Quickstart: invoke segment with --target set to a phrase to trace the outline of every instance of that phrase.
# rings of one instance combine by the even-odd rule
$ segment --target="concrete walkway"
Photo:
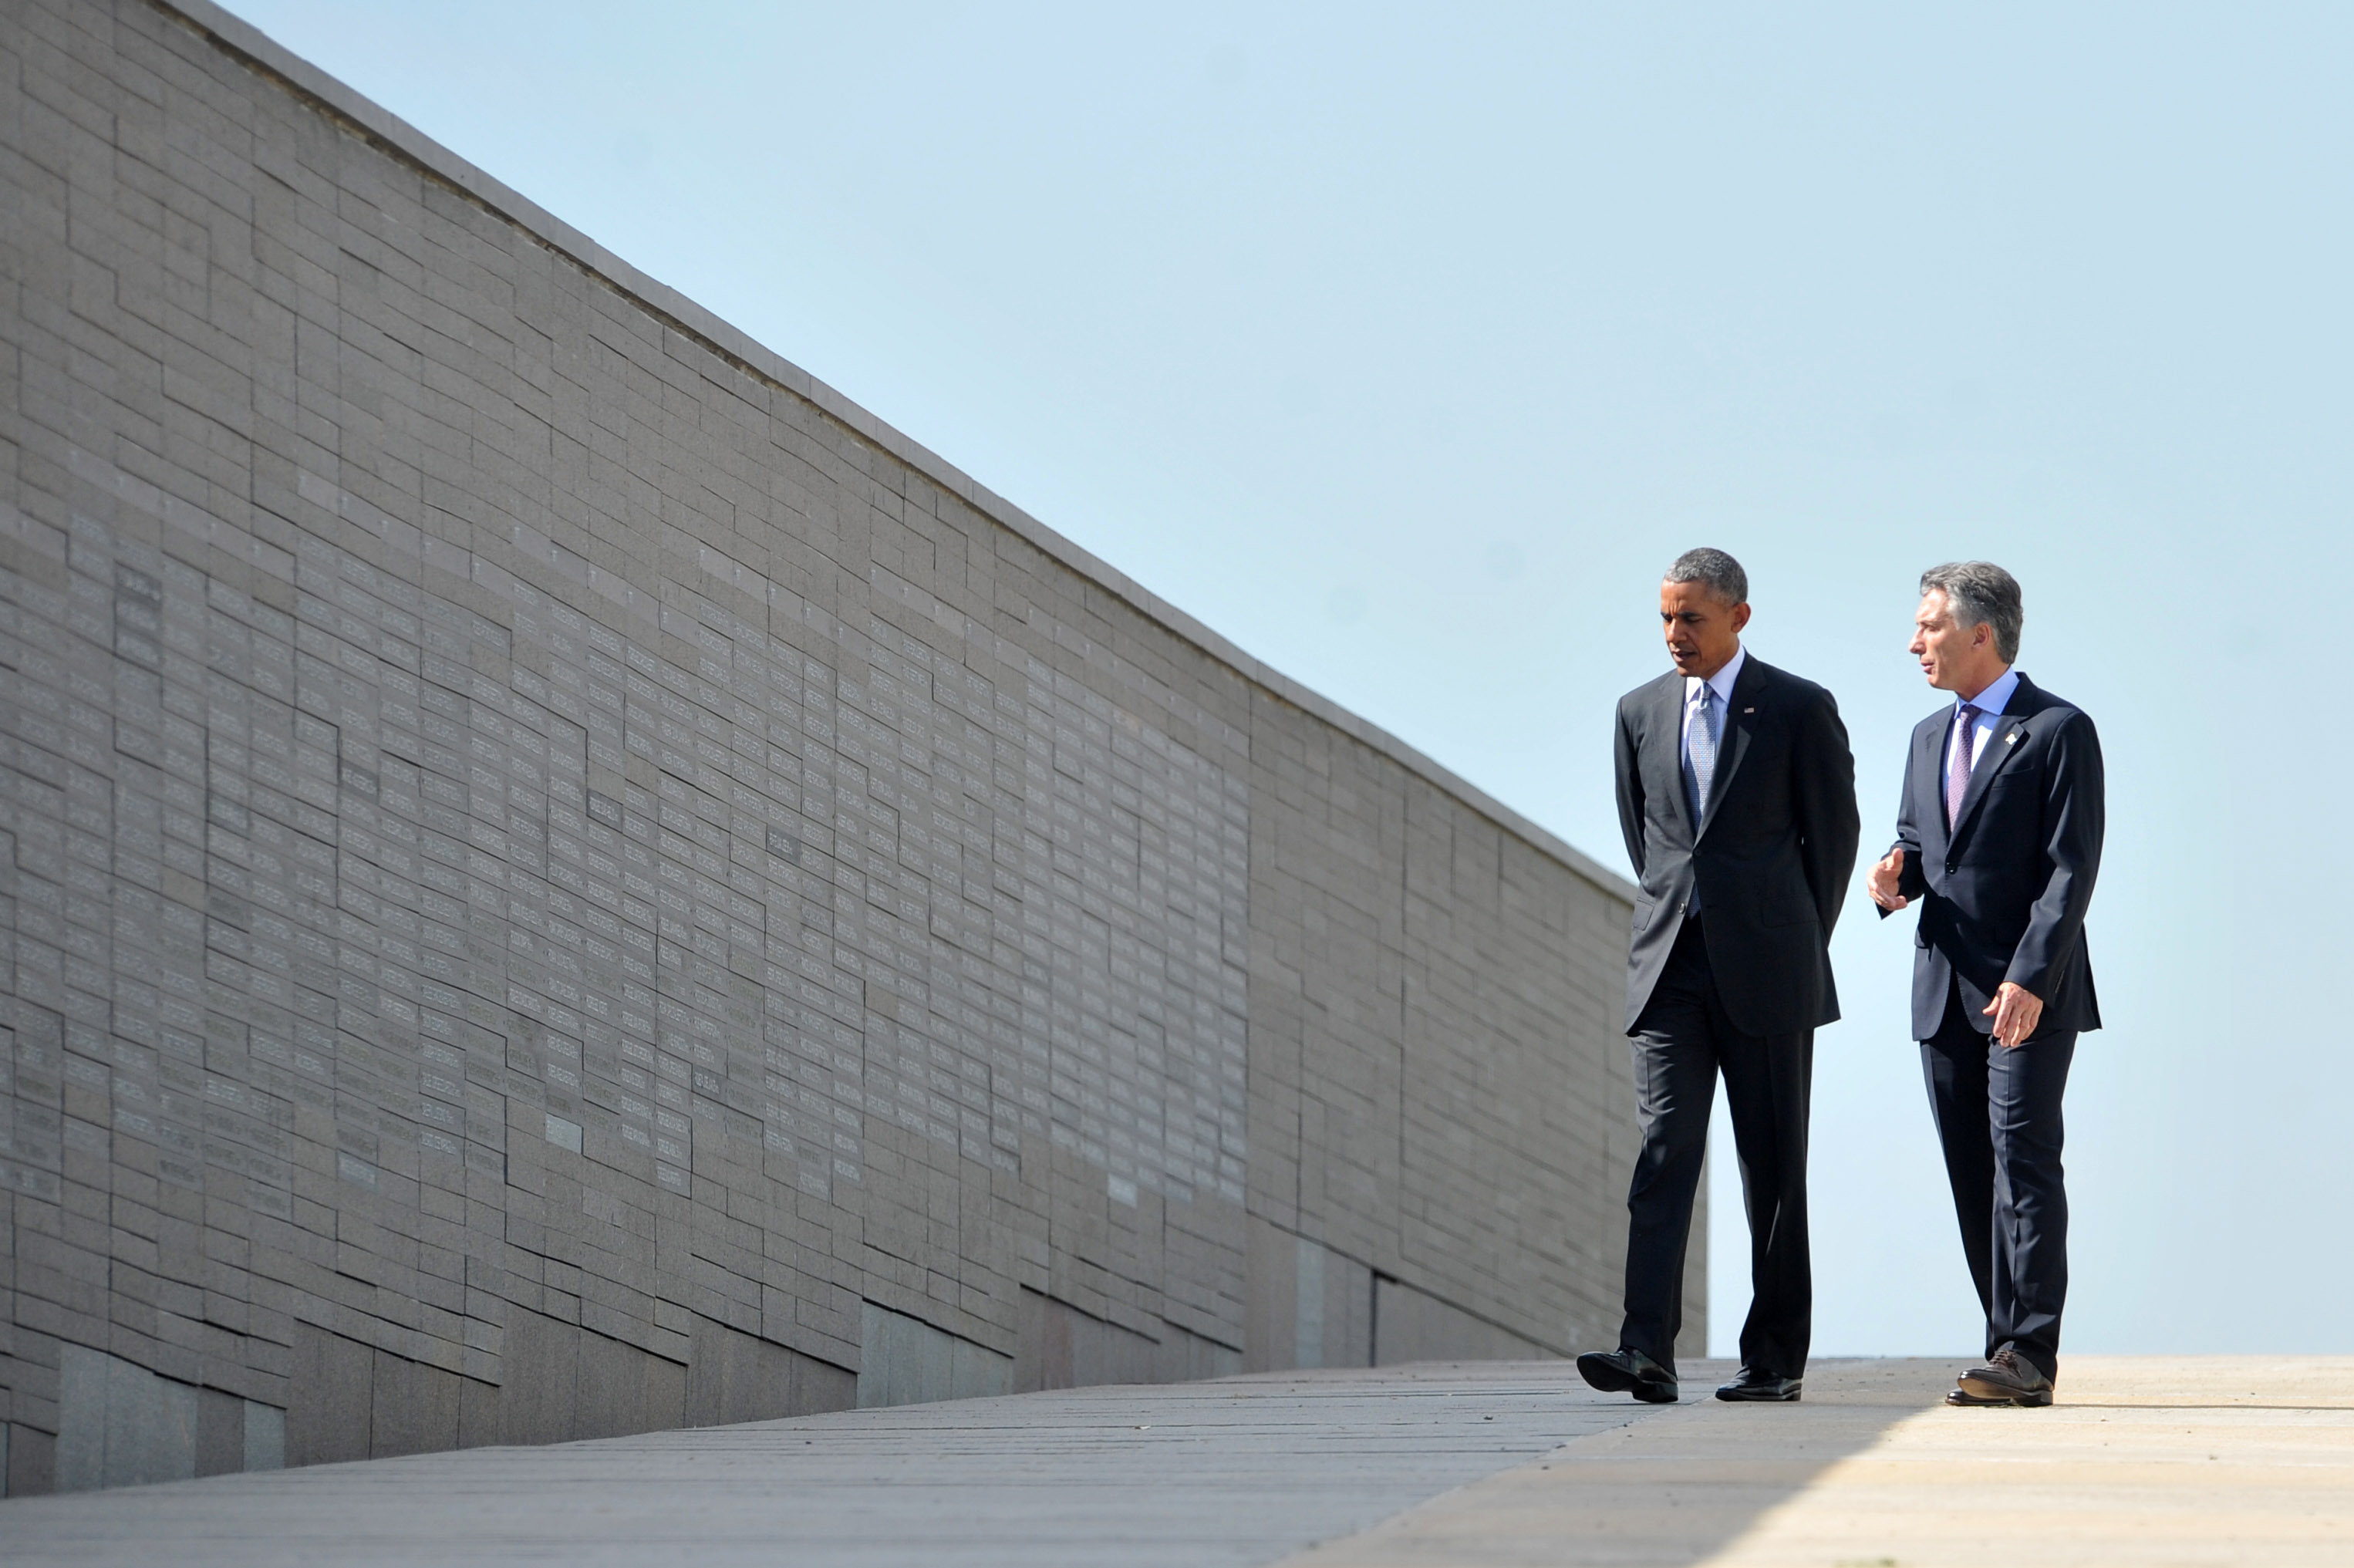
[[[490,1448],[0,1504],[0,1563],[272,1564],[461,1563],[781,1564],[811,1568],[1013,1564],[1081,1567],[1264,1563],[1319,1541],[1366,1529],[1411,1506],[1624,1423],[1633,1407],[1587,1391],[1564,1363],[1446,1365],[1243,1378],[1210,1383],[1101,1388],[893,1408],[534,1448]]]
[[[1950,1361],[1818,1362],[1798,1408],[1682,1404],[1629,1427],[1594,1436],[1291,1560],[1304,1568],[1403,1568],[1406,1565],[1804,1564],[1810,1568],[2040,1568],[2043,1565],[2251,1564],[2285,1568],[2354,1563],[2354,1358],[2073,1358],[2062,1365],[2062,1402],[2043,1411],[1946,1409]]]
[[[843,1564],[1535,1564],[1804,1563],[1819,1568],[1927,1564],[2343,1563],[2354,1560],[2354,1360],[2072,1360],[2061,1404],[2048,1411],[1949,1411],[1935,1404],[1953,1371],[1947,1361],[1819,1362],[1798,1407],[1642,1406],[1590,1393],[1562,1363],[1444,1365],[1245,1378],[1207,1384],[1090,1390],[866,1412],[532,1449],[488,1449],[0,1504],[0,1561],[9,1563],[631,1563]],[[1687,1385],[1701,1393],[1723,1368],[1686,1366]]]

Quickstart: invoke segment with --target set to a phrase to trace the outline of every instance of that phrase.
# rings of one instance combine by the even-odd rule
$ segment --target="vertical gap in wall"
[[[1296,1054],[1295,1081],[1293,1097],[1295,1108],[1295,1130],[1292,1147],[1292,1159],[1295,1179],[1292,1223],[1298,1228],[1305,1229],[1305,1170],[1307,1162],[1305,1126],[1305,1102],[1307,1094],[1306,1051],[1302,1049]],[[1304,1027],[1301,1033],[1304,1047],[1305,1033]]]
[[[1399,1226],[1399,1256],[1404,1253],[1403,1225],[1405,1210],[1407,1051],[1408,1029],[1408,954],[1407,924],[1410,892],[1409,859],[1411,852],[1411,803],[1414,791],[1412,779],[1401,768],[1401,827],[1399,935],[1400,985],[1399,989],[1397,1171],[1399,1201],[1395,1206]]]

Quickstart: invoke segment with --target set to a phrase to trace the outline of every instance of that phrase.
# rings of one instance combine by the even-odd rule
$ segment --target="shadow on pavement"
[[[618,1568],[684,1560],[703,1568],[1186,1568],[1265,1563],[1319,1541],[1343,1538],[1451,1489],[1547,1456],[1580,1437],[1619,1429],[1651,1409],[1587,1390],[1565,1361],[1440,1363],[1267,1373],[1198,1383],[1093,1387],[889,1407],[542,1446],[488,1447],[0,1502],[0,1563],[8,1568],[169,1563],[175,1568],[406,1567],[419,1563]]]
[[[1287,1568],[1433,1568],[1442,1564],[1544,1564],[1547,1568],[1702,1563],[1742,1538],[1770,1510],[1797,1497],[1834,1465],[1871,1447],[1898,1424],[1940,1404],[1960,1361],[1946,1360],[1817,1361],[1809,1370],[1805,1400],[1794,1405],[1737,1405],[1708,1399],[1709,1386],[1688,1367],[1686,1388],[1701,1395],[1623,1428],[1577,1439],[1543,1458],[1462,1487],[1363,1533],[1326,1542],[1285,1561]],[[1996,1419],[2038,1413],[1968,1412]]]

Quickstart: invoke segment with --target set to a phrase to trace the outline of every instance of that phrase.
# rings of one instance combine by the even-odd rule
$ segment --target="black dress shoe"
[[[2053,1382],[2007,1344],[1993,1353],[1985,1364],[1972,1368],[1958,1376],[1956,1391],[1948,1395],[1947,1404],[1971,1405],[2035,1407],[2050,1406],[2053,1396]]]
[[[1744,1367],[1735,1381],[1717,1388],[1715,1397],[1721,1401],[1733,1402],[1794,1403],[1800,1401],[1803,1379],[1795,1377],[1786,1378],[1755,1372]]]
[[[1680,1398],[1676,1375],[1642,1351],[1625,1348],[1608,1352],[1585,1352],[1576,1358],[1577,1370],[1592,1387],[1606,1392],[1628,1392],[1638,1401],[1655,1404],[1674,1403]]]

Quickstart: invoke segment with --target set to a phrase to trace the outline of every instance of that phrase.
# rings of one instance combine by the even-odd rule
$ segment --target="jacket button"
[[[1948,874],[1957,872],[1957,863],[1949,859],[1945,864],[1945,870]]]

